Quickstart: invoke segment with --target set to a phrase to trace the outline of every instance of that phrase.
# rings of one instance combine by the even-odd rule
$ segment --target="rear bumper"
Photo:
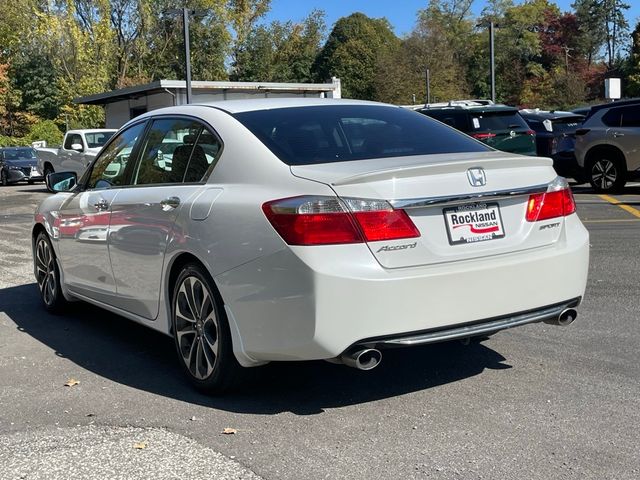
[[[583,297],[586,285],[589,257],[588,234],[576,215],[566,216],[562,235],[556,243],[545,247],[485,258],[412,268],[385,269],[378,264],[365,245],[350,245],[314,247],[292,247],[241,266],[215,278],[227,308],[230,322],[237,333],[234,349],[239,360],[245,365],[272,360],[305,360],[334,358],[351,346],[370,342],[376,339],[411,338],[418,332],[425,333],[465,328],[464,337],[489,333],[525,323],[544,320],[544,315],[555,315],[557,311],[542,312],[545,308],[563,306]],[[471,325],[512,318],[512,323],[490,325],[490,331],[468,333]],[[514,318],[524,313],[537,311],[541,317]]]
[[[413,346],[429,344],[459,339],[466,339],[472,337],[490,335],[506,329],[529,324],[554,320],[558,318],[562,312],[569,308],[577,307],[582,299],[576,298],[551,306],[545,307],[531,311],[518,313],[462,326],[456,326],[452,328],[439,329],[380,338],[366,339],[358,342],[357,346],[364,346],[372,348]]]

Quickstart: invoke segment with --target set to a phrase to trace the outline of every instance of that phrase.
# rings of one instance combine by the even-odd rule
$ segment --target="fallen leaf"
[[[72,387],[79,384],[80,382],[77,380],[73,378],[70,378],[64,385],[68,387]]]
[[[228,428],[228,427],[223,429],[222,434],[229,435],[237,433],[237,430],[233,428]]]
[[[93,417],[97,415],[94,413],[88,413],[87,412],[86,417]]]
[[[193,415],[190,419],[190,421],[196,421],[196,417],[194,416]]]
[[[145,449],[147,446],[148,445],[147,442],[136,442],[138,443],[134,443],[133,446],[134,449]]]

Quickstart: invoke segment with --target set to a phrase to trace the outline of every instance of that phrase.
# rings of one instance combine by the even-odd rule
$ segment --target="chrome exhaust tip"
[[[577,311],[573,308],[567,308],[560,313],[557,317],[545,321],[545,323],[561,326],[567,326],[571,324],[577,317]]]
[[[379,350],[371,348],[366,348],[364,349],[354,350],[343,353],[339,358],[342,363],[353,368],[361,370],[371,370],[380,364],[382,358],[382,354]]]

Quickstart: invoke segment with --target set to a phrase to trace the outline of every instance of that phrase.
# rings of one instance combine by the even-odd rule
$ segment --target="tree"
[[[340,18],[336,23],[318,57],[315,64],[316,78],[320,81],[325,81],[333,76],[340,77],[342,81],[342,95],[348,98],[371,99],[376,98],[375,85],[374,79],[380,58],[387,52],[399,46],[400,41],[394,34],[388,21],[384,18],[376,19],[371,18],[361,13],[355,13],[347,17]]]
[[[577,0],[571,5],[575,10],[577,19],[580,26],[580,43],[582,50],[587,56],[590,64],[597,58],[604,46],[605,49],[608,68],[612,70],[617,62],[620,50],[628,30],[628,24],[625,18],[624,12],[629,9],[629,5],[620,0]]]
[[[627,94],[630,96],[640,96],[640,23],[639,21],[631,35],[632,39],[632,44],[627,67],[628,74],[627,79]]]
[[[235,80],[252,81],[303,82],[309,82],[313,80],[312,68],[320,48],[325,29],[324,12],[315,9],[309,16],[299,23],[288,22],[282,23],[276,21],[267,26],[260,26],[253,30],[246,39],[242,49],[237,53],[237,61],[231,78]]]

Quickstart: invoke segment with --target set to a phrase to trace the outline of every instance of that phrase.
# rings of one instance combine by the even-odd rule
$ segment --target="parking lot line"
[[[605,224],[609,223],[613,224],[622,223],[631,223],[640,222],[640,218],[636,219],[636,218],[632,219],[603,219],[585,220],[581,220],[583,224]]]
[[[640,210],[630,206],[608,195],[599,195],[599,197],[608,202],[621,208],[631,214],[639,218],[640,218]]]

